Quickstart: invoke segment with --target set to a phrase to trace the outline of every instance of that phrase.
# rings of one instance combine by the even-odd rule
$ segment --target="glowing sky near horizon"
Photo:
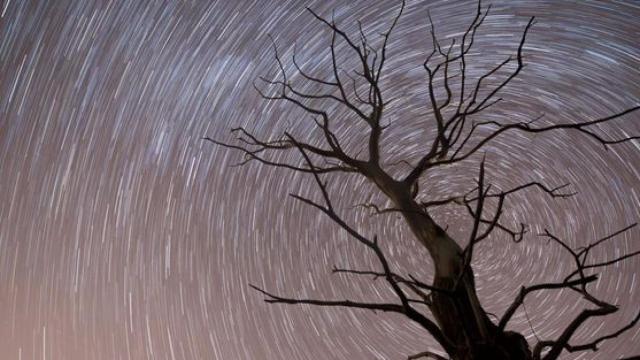
[[[283,295],[335,299],[393,299],[382,281],[331,274],[332,267],[376,267],[375,259],[320,214],[287,197],[289,192],[318,196],[310,177],[254,164],[231,168],[241,155],[201,140],[204,135],[230,141],[229,129],[242,125],[268,138],[286,129],[303,138],[313,135],[314,123],[289,107],[260,100],[251,83],[260,74],[274,75],[276,69],[267,34],[272,34],[289,68],[294,42],[305,68],[320,75],[328,70],[330,33],[305,10],[305,5],[330,18],[332,11],[349,34],[357,35],[357,18],[372,37],[387,27],[398,8],[397,1],[265,1],[5,0],[0,6],[0,358],[25,360],[252,359],[405,359],[408,354],[439,349],[423,330],[399,316],[352,310],[270,305],[247,285],[251,283]],[[470,55],[470,74],[478,74],[512,54],[529,16],[538,18],[524,49],[527,67],[503,94],[504,101],[487,113],[486,120],[521,121],[545,114],[542,122],[579,121],[607,115],[640,103],[640,5],[632,1],[496,1],[477,38],[477,51]],[[640,220],[640,147],[637,141],[614,146],[608,150],[580,134],[558,132],[548,136],[502,136],[488,147],[487,179],[502,189],[537,179],[554,186],[569,182],[579,195],[558,202],[532,190],[508,203],[505,220],[530,223],[533,232],[547,228],[577,247]],[[424,149],[425,129],[431,128],[422,60],[431,47],[427,15],[429,8],[441,39],[461,34],[473,17],[474,1],[411,1],[391,40],[384,90],[393,101],[386,115],[391,124],[384,137],[386,167],[397,174],[407,169],[389,164],[401,159],[415,160]],[[570,271],[570,257],[533,235],[518,245],[499,235],[479,246],[474,264],[480,297],[487,310],[500,316],[522,285],[561,279]],[[374,216],[350,206],[379,195],[371,186],[354,177],[328,178],[330,191],[345,218],[368,235],[377,234],[394,268],[429,280],[430,262],[397,216]],[[588,321],[576,335],[577,342],[611,330],[636,314],[640,304],[640,258],[632,258],[605,271],[593,290],[622,308],[605,321]],[[510,325],[534,344],[537,338],[552,340],[586,303],[567,291],[531,295]],[[427,175],[424,191],[438,198],[468,189],[477,173],[478,157],[459,166]],[[601,352],[565,355],[564,359],[609,359],[640,354],[640,325],[620,337],[603,343]],[[640,232],[637,228],[594,250],[594,260],[605,260],[640,249]],[[599,129],[608,135],[640,134],[640,114],[632,114]],[[453,208],[436,215],[463,242],[465,229],[460,210]],[[341,126],[335,132],[353,147],[364,144],[357,132]],[[280,159],[298,163],[299,155],[294,152]]]

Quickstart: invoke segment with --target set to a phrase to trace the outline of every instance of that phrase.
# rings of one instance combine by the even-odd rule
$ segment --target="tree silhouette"
[[[230,143],[204,138],[219,145],[240,151],[244,156],[240,164],[256,161],[265,165],[311,174],[322,196],[322,203],[299,195],[292,197],[323,213],[376,256],[381,268],[373,270],[334,268],[332,272],[385,279],[398,301],[386,303],[293,298],[281,296],[251,285],[255,289],[265,295],[265,302],[355,308],[402,314],[428,331],[451,359],[557,359],[562,352],[597,351],[601,342],[616,337],[636,325],[640,319],[640,313],[613,332],[595,337],[586,343],[576,344],[571,338],[586,320],[614,314],[619,308],[593,295],[589,288],[599,275],[597,271],[639,254],[632,252],[604,261],[590,259],[590,252],[636,225],[631,225],[578,249],[571,248],[566,241],[546,230],[539,235],[572,257],[574,269],[555,282],[522,286],[517,296],[496,323],[490,319],[477,297],[472,262],[475,247],[495,232],[505,233],[515,242],[522,241],[529,228],[525,223],[513,228],[501,221],[506,200],[514,194],[533,188],[553,198],[566,198],[575,194],[566,190],[569,184],[551,188],[541,182],[529,182],[507,190],[498,190],[485,179],[485,146],[501,135],[518,132],[551,135],[559,130],[575,132],[591,138],[606,147],[640,138],[632,136],[610,138],[597,131],[598,125],[620,119],[640,108],[636,106],[603,118],[540,126],[541,115],[525,122],[478,121],[477,116],[501,101],[500,94],[524,69],[524,45],[535,20],[531,18],[522,31],[519,43],[513,54],[480,76],[469,77],[467,66],[478,28],[482,25],[491,8],[484,9],[479,2],[473,19],[461,36],[445,45],[437,38],[430,16],[433,47],[422,64],[426,75],[430,108],[433,114],[434,137],[415,165],[404,161],[411,169],[399,177],[386,169],[381,160],[381,138],[389,125],[383,124],[386,102],[381,80],[387,58],[387,45],[405,7],[404,1],[379,41],[379,46],[373,46],[359,23],[360,34],[350,36],[332,19],[327,19],[308,8],[309,13],[330,31],[330,79],[314,75],[301,67],[294,54],[292,62],[298,77],[314,88],[317,92],[305,92],[292,82],[274,42],[275,58],[280,73],[276,78],[259,77],[253,85],[264,99],[285,103],[308,114],[321,134],[322,145],[301,141],[286,131],[279,139],[264,139],[242,127],[231,129],[238,142]],[[328,184],[324,179],[337,173],[347,173],[365,177],[385,195],[391,206],[383,208],[370,202],[362,205],[378,214],[397,213],[403,218],[415,238],[427,250],[434,268],[434,280],[428,284],[411,275],[403,275],[394,270],[381,249],[377,236],[367,237],[344,220],[333,205]],[[541,340],[531,348],[522,334],[507,329],[510,320],[530,293],[568,289],[578,294],[589,303],[555,338]],[[467,159],[478,159],[479,171],[472,191],[450,197],[439,197],[435,193],[420,191],[420,181],[427,173]],[[473,221],[466,240],[455,241],[431,214],[434,209],[450,205],[461,206]],[[367,129],[367,146],[355,155],[337,135],[335,128],[354,126],[364,124]],[[281,162],[269,153],[296,151],[301,155],[301,164]],[[349,72],[340,67],[340,56],[354,56],[358,69]],[[333,106],[343,107],[356,121],[333,116]],[[413,360],[422,357],[440,359],[446,358],[431,351],[409,356]]]

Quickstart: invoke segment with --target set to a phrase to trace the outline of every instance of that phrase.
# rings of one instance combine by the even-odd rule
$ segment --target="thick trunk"
[[[454,348],[449,350],[449,354],[453,360],[475,360],[484,359],[507,360],[530,360],[532,356],[525,338],[520,334],[513,332],[501,332],[489,319],[479,303],[472,280],[471,271],[467,271],[458,290],[453,296],[449,294],[433,294],[432,299],[433,305],[431,310],[446,338],[453,344]],[[436,276],[433,285],[440,288],[453,289],[457,279],[447,278]]]
[[[490,320],[483,309],[476,294],[473,271],[469,265],[465,270],[461,247],[436,224],[410,196],[408,191],[397,182],[382,181],[376,182],[402,212],[404,218],[414,235],[428,251],[434,263],[435,271],[433,287],[456,292],[452,294],[448,293],[433,292],[431,310],[442,332],[452,347],[447,350],[452,360],[530,360],[532,355],[524,337],[518,333],[501,331]]]
[[[454,294],[434,292],[432,296],[432,312],[446,338],[452,343],[455,348],[450,355],[454,360],[476,360],[480,359],[511,360],[526,360],[531,359],[531,354],[525,339],[522,335],[511,332],[501,332],[496,325],[491,322],[481,305],[476,293],[473,271],[469,265],[465,270],[462,250],[458,244],[430,219],[423,214],[416,212],[410,212],[415,215],[405,215],[405,219],[410,226],[414,234],[425,246],[433,257],[435,268],[435,274],[433,284],[436,288],[454,291]],[[409,206],[414,208],[415,202],[410,202]]]

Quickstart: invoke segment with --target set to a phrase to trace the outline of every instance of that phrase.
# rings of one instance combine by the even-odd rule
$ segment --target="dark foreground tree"
[[[524,66],[523,50],[527,36],[535,22],[532,17],[523,29],[519,43],[513,54],[482,75],[470,78],[467,63],[477,32],[490,10],[478,4],[475,16],[460,37],[445,44],[441,43],[432,27],[433,48],[425,57],[423,65],[434,131],[435,135],[418,161],[400,176],[387,170],[381,158],[385,153],[380,144],[388,125],[383,119],[387,102],[381,81],[387,56],[387,45],[404,9],[404,2],[375,47],[361,28],[356,36],[348,34],[331,19],[323,18],[310,9],[310,15],[327,27],[331,37],[328,66],[332,75],[326,78],[302,69],[294,54],[292,61],[298,80],[302,79],[314,92],[305,91],[293,83],[277,50],[274,57],[280,71],[276,78],[260,77],[254,85],[264,99],[286,103],[307,113],[321,134],[322,144],[302,141],[286,132],[279,139],[264,139],[244,128],[232,129],[239,142],[234,144],[205,138],[215,143],[242,152],[244,157],[241,165],[250,161],[310,174],[315,180],[324,201],[320,202],[297,195],[292,197],[324,213],[354,239],[373,252],[379,261],[380,269],[350,269],[334,268],[333,272],[384,278],[393,291],[398,301],[387,303],[288,298],[251,286],[265,295],[268,303],[303,304],[356,308],[401,314],[419,324],[429,332],[451,359],[556,359],[563,352],[596,351],[602,342],[618,336],[638,324],[640,313],[613,332],[597,336],[586,343],[575,343],[572,337],[585,321],[615,313],[619,308],[593,295],[589,287],[598,277],[597,271],[639,254],[635,251],[604,261],[593,261],[589,252],[635,226],[631,225],[578,249],[571,248],[566,241],[546,230],[540,235],[573,258],[572,270],[554,282],[524,286],[503,315],[495,322],[490,319],[477,297],[472,262],[475,247],[495,231],[505,233],[515,242],[520,242],[529,228],[524,224],[514,228],[501,221],[505,201],[514,194],[532,188],[553,198],[570,197],[567,186],[551,187],[542,182],[531,182],[506,190],[498,190],[486,182],[484,147],[497,137],[514,133],[535,133],[549,136],[558,131],[572,131],[593,139],[606,147],[639,138],[635,136],[610,138],[596,131],[600,124],[620,120],[640,107],[635,106],[603,118],[540,126],[539,117],[526,122],[480,121],[478,116],[502,100],[499,95],[521,72]],[[411,275],[403,275],[393,269],[380,247],[377,236],[367,237],[345,221],[332,202],[328,182],[322,178],[342,173],[364,176],[388,198],[389,207],[369,203],[362,206],[379,214],[394,213],[401,215],[417,241],[425,247],[430,257],[423,262],[434,264],[434,280],[428,284]],[[555,339],[543,339],[531,348],[522,334],[506,330],[510,320],[530,293],[568,289],[577,293],[589,303]],[[446,171],[447,166],[467,159],[478,159],[479,173],[472,191],[449,197],[420,189],[421,179],[434,170]],[[448,205],[461,206],[473,220],[466,239],[454,240],[443,226],[434,220],[433,209]],[[336,128],[359,127],[358,122],[365,125],[367,141],[366,149],[352,149],[337,135]],[[284,163],[271,153],[300,152],[301,163]],[[348,71],[342,68],[341,61],[346,56],[354,58],[358,68]],[[445,359],[437,353],[425,352],[408,357]],[[335,116],[335,106],[344,108],[351,117]]]

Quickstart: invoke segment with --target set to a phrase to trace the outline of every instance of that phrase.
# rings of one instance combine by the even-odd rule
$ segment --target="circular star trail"
[[[273,37],[289,71],[294,47],[304,68],[321,75],[330,69],[329,32],[304,9],[308,6],[324,17],[332,17],[350,34],[358,36],[357,19],[373,39],[388,26],[399,5],[396,1],[52,1],[6,0],[0,4],[0,316],[0,352],[5,359],[267,359],[402,359],[411,354],[438,348],[425,332],[401,317],[362,311],[265,304],[249,283],[286,296],[363,300],[392,299],[392,293],[381,281],[330,274],[333,267],[376,267],[376,260],[320,214],[287,197],[291,192],[313,197],[320,195],[309,177],[252,163],[233,168],[241,154],[201,140],[205,136],[230,141],[229,129],[241,125],[268,139],[288,130],[303,139],[312,138],[314,123],[292,108],[260,99],[251,83],[258,75],[277,75],[268,33]],[[636,141],[605,148],[580,133],[557,132],[546,136],[504,136],[487,146],[487,180],[503,189],[538,179],[554,186],[569,182],[577,196],[553,201],[532,190],[508,202],[506,220],[531,224],[531,235],[518,245],[499,235],[479,246],[474,263],[479,294],[486,309],[500,316],[522,285],[555,280],[570,271],[571,259],[534,233],[547,227],[576,248],[640,220],[640,147]],[[504,101],[486,113],[486,120],[525,121],[544,113],[546,123],[586,120],[614,113],[638,104],[640,96],[639,6],[636,2],[610,1],[494,1],[469,60],[469,72],[477,75],[514,53],[523,27],[532,15],[537,19],[524,48],[526,68],[502,94]],[[390,42],[384,92],[392,102],[385,116],[391,125],[383,137],[385,163],[416,159],[425,148],[424,139],[431,128],[422,60],[431,48],[427,10],[431,12],[438,36],[445,42],[461,34],[472,19],[476,3],[464,1],[410,1]],[[381,195],[360,178],[327,176],[330,192],[344,218],[368,235],[377,234],[394,268],[428,280],[432,272],[428,257],[396,216],[374,216],[351,206]],[[593,290],[621,310],[604,321],[588,321],[576,334],[576,340],[607,332],[636,315],[640,293],[640,258],[631,258],[604,271]],[[568,292],[548,292],[529,297],[510,325],[531,342],[555,337],[586,304]],[[476,157],[460,166],[428,174],[423,183],[426,194],[450,195],[473,186],[479,163]],[[611,359],[640,353],[639,326],[602,344],[602,352],[566,355],[567,359]],[[602,261],[640,249],[639,231],[635,229],[594,250],[592,259]],[[599,128],[606,135],[627,136],[640,134],[640,118],[635,113]],[[455,209],[435,214],[457,239],[465,239],[464,214]],[[358,129],[342,126],[335,132],[354,149],[365,145]],[[280,160],[299,163],[299,153],[282,154]],[[302,78],[291,75],[303,90],[313,90]],[[401,165],[387,165],[399,173],[406,170]],[[345,67],[354,62],[344,54]]]

